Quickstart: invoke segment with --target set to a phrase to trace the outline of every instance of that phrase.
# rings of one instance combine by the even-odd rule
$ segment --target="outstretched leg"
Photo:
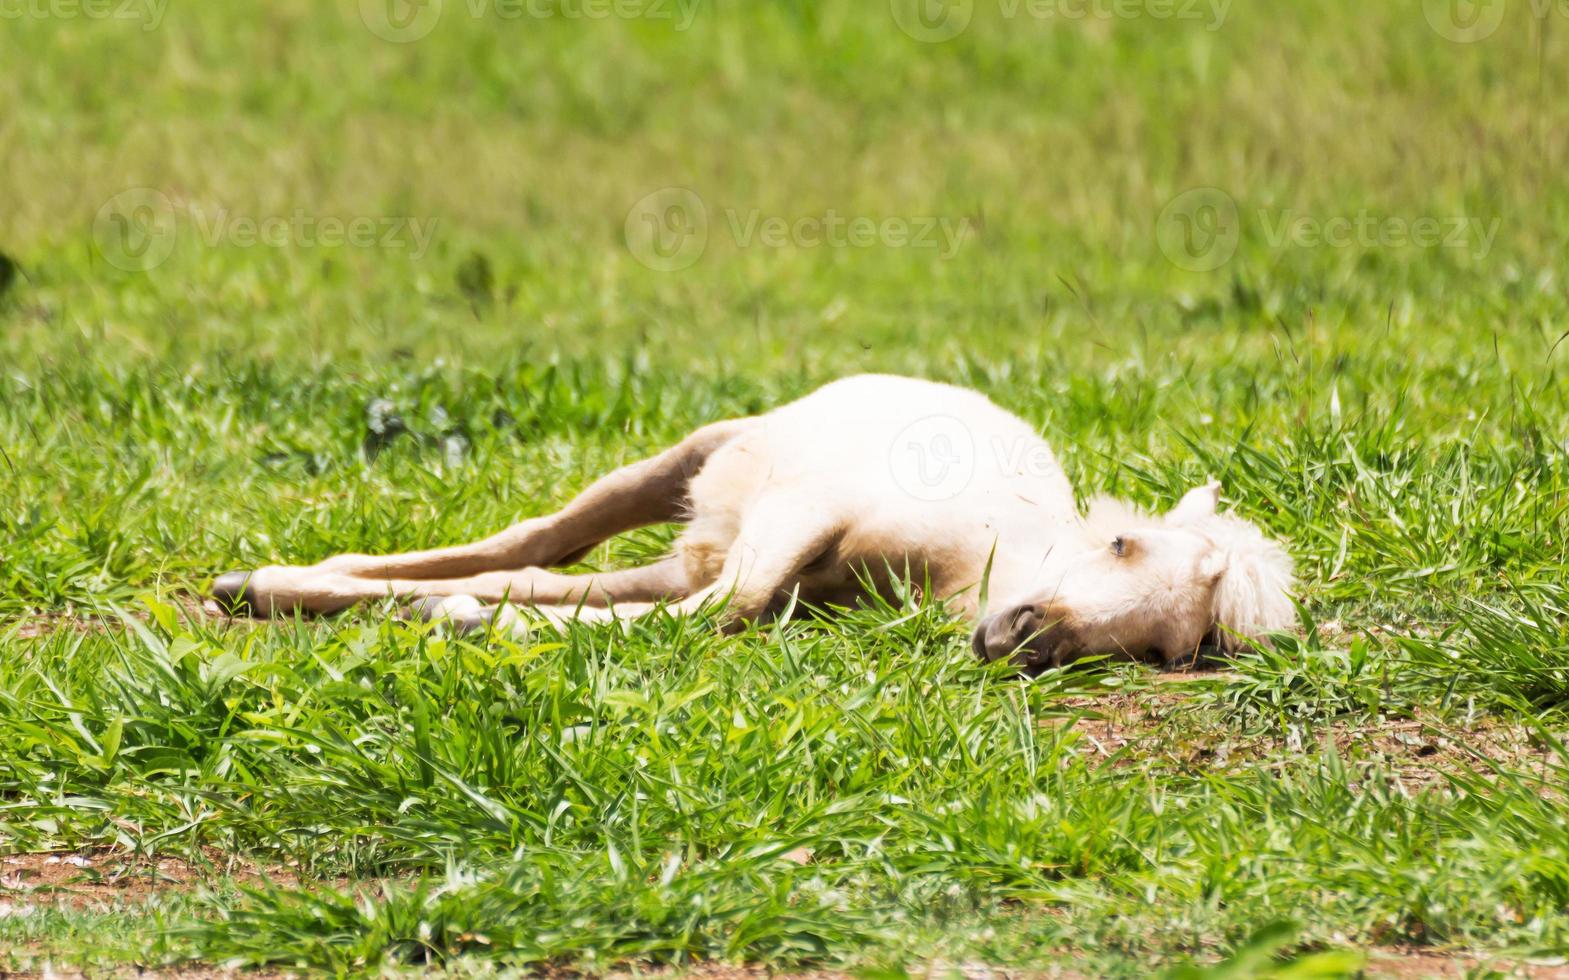
[[[673,448],[602,477],[557,513],[527,520],[483,540],[464,545],[383,556],[341,554],[311,566],[267,566],[252,572],[230,572],[216,579],[212,592],[219,603],[265,615],[297,609],[313,612],[336,612],[366,597],[413,593],[409,588],[389,588],[390,583],[420,580],[458,580],[500,570],[534,573],[530,581],[542,581],[540,567],[570,563],[607,538],[638,527],[682,519],[687,504],[689,483],[712,453],[755,423],[753,419],[735,419],[702,427]]]
[[[309,612],[323,612],[345,608],[356,603],[388,598],[409,599],[466,596],[489,603],[509,601],[531,604],[601,607],[616,602],[676,601],[690,593],[684,566],[678,559],[668,558],[647,566],[606,572],[569,575],[538,568],[489,572],[458,579],[376,579],[294,570],[273,579],[267,595],[274,609],[296,609]]]
[[[676,615],[694,612],[711,603],[719,608],[725,624],[732,626],[759,619],[799,584],[801,571],[833,548],[842,528],[839,522],[814,502],[778,498],[757,502],[748,513],[716,579],[663,608]],[[533,602],[534,611],[557,626],[569,621],[601,622],[640,617],[661,608],[656,601],[639,601],[617,591],[611,602],[594,605]],[[523,620],[510,605],[488,606],[460,599],[434,610],[469,628],[494,622],[500,628],[517,628]]]

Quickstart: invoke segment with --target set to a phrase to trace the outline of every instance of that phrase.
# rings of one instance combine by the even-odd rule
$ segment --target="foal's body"
[[[1118,652],[1172,662],[1186,658],[1220,626],[1255,635],[1289,623],[1289,559],[1250,524],[1214,514],[1217,486],[1196,489],[1162,520],[1107,504],[1080,517],[1071,487],[1047,444],[1028,425],[971,390],[886,375],[843,379],[766,414],[707,425],[667,451],[604,477],[556,514],[529,520],[474,544],[392,556],[341,555],[306,568],[274,566],[220,577],[214,593],[264,614],[295,609],[328,613],[365,599],[449,597],[426,608],[473,623],[493,617],[481,603],[523,603],[555,621],[636,616],[664,604],[677,613],[722,601],[725,617],[746,621],[771,613],[793,596],[813,604],[846,604],[892,575],[926,583],[958,613],[976,618],[985,594],[1000,612],[977,630],[976,651],[989,658],[1012,656],[1028,667],[1048,667],[1090,652]],[[572,576],[546,570],[573,562],[602,540],[635,527],[672,521],[687,525],[670,557],[641,568]]]

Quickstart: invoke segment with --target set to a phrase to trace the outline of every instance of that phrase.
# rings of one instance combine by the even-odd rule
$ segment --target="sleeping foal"
[[[924,582],[956,612],[979,621],[972,640],[976,653],[989,661],[1007,657],[1032,674],[1090,654],[1120,655],[1172,666],[1189,663],[1204,644],[1226,647],[1288,627],[1293,620],[1291,562],[1285,551],[1247,520],[1217,513],[1218,483],[1193,489],[1168,513],[1154,517],[1102,499],[1080,515],[1071,487],[1047,444],[1025,423],[971,390],[888,375],[839,380],[764,415],[709,424],[660,454],[604,476],[556,514],[533,518],[473,544],[385,556],[345,554],[308,566],[271,566],[219,576],[212,589],[220,604],[264,615],[301,611],[325,614],[387,595],[416,600],[423,615],[448,617],[466,628],[518,622],[517,603],[554,622],[634,617],[662,608],[679,614],[712,604],[727,623],[755,620],[795,599],[819,605],[847,605],[896,576]],[[662,521],[686,524],[671,555],[644,567],[578,575],[549,570],[574,563],[605,538]]]

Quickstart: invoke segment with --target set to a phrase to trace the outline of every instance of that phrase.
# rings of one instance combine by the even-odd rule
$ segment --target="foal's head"
[[[1220,486],[1213,483],[1188,492],[1165,516],[1147,516],[1111,500],[1095,500],[1083,520],[1078,541],[1063,544],[1043,564],[1043,578],[1029,595],[1002,598],[1011,603],[981,622],[972,638],[976,653],[986,660],[1011,659],[1032,674],[1091,654],[1110,654],[1173,665],[1191,661],[1203,645],[1235,650],[1245,640],[1290,627],[1294,611],[1288,592],[1293,583],[1291,559],[1281,546],[1244,519],[1215,513]]]

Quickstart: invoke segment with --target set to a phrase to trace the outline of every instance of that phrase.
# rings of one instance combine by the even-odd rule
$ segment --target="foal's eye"
[[[1119,535],[1112,540],[1111,547],[1113,554],[1119,557],[1123,557],[1126,552],[1126,543],[1125,538]]]

